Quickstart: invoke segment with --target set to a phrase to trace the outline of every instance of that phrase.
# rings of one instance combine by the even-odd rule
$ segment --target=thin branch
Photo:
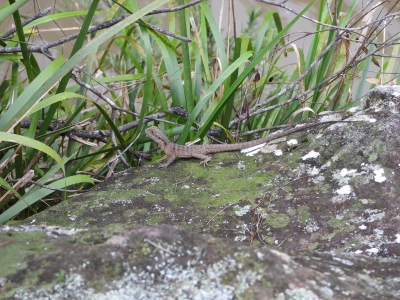
[[[188,7],[193,6],[203,1],[204,0],[196,0],[187,4],[175,7],[176,8],[167,8],[154,10],[151,12],[146,15],[152,15],[156,14],[172,12],[184,9]]]
[[[51,7],[49,7],[45,9],[38,12],[38,13],[22,22],[22,26],[24,26],[35,20],[45,16],[46,15],[51,11]],[[16,27],[14,27],[7,31],[2,35],[1,34],[0,38],[4,39],[13,34],[16,32]]]
[[[303,93],[295,96],[285,101],[275,105],[260,109],[258,109],[276,99],[275,96],[270,98],[261,105],[261,103],[256,106],[251,110],[250,117],[272,110],[279,107],[290,103],[295,100],[300,99],[304,96],[320,88],[332,80],[337,79],[338,75],[342,74],[352,68],[355,67],[370,56],[375,56],[375,53],[381,49],[379,48],[374,51],[365,55],[358,59],[352,60],[354,61],[348,64],[338,71],[330,76],[326,78],[321,82]],[[248,116],[244,115],[231,121],[229,127],[246,118]],[[302,75],[302,76],[308,72],[308,68]],[[295,85],[291,84],[290,89]],[[287,92],[289,89],[283,89]],[[294,83],[299,81],[297,79]],[[257,106],[258,110],[255,109]]]
[[[62,135],[69,136],[74,135],[83,138],[98,140],[103,142],[107,142],[107,138],[111,136],[112,130],[98,130],[92,131],[76,129],[71,130],[66,132]],[[154,114],[144,117],[144,124],[153,121],[158,120],[166,116],[168,113],[177,115],[182,117],[186,119],[189,118],[189,114],[184,108],[180,107],[173,107],[164,112],[158,112]],[[118,127],[118,132],[122,133],[137,127],[139,124],[139,120],[131,122]],[[52,121],[47,129],[47,130],[52,131],[62,129],[66,121]],[[22,120],[20,123],[21,128],[29,128],[32,120]],[[37,129],[41,128],[44,121],[40,119],[37,124]],[[78,124],[74,124],[71,126],[75,126]]]
[[[164,34],[178,39],[187,42],[192,42],[192,39],[185,37],[177,35],[166,30],[160,28],[156,26],[143,21],[141,21],[151,28],[156,31],[160,32]],[[140,24],[140,22],[136,22],[139,24]]]
[[[393,13],[385,16],[384,18],[380,19],[374,21],[359,27],[355,27],[351,28],[335,26],[330,24],[324,23],[308,17],[306,15],[302,15],[301,17],[315,23],[335,30],[350,31],[350,32],[357,31],[361,30],[372,25],[376,23],[382,22],[384,20],[394,18],[399,16],[400,12],[396,12],[398,13]],[[283,8],[296,15],[299,15],[299,13],[293,10],[289,7],[283,4],[287,2],[288,1],[283,1],[279,3],[274,2],[274,1],[261,0],[257,0],[255,1],[260,2],[266,4]]]
[[[290,90],[295,87],[298,83],[302,81],[303,79],[317,64],[326,54],[331,48],[332,47],[336,45],[336,44],[340,39],[340,37],[336,37],[330,44],[326,46],[326,47],[309,66],[299,77],[285,88],[275,95],[267,100],[256,105],[249,112],[253,112],[280,97],[285,94]],[[299,96],[295,96],[294,99],[296,99],[300,98]]]
[[[28,46],[27,48],[28,52],[43,53],[47,50],[63,44],[73,40],[78,37],[79,33],[76,33],[52,42],[45,45],[37,46]],[[88,34],[102,30],[110,27],[120,22],[129,16],[128,14],[115,19],[110,20],[100,24],[96,26],[90,27],[87,32]],[[187,42],[191,42],[192,40],[188,38],[177,35],[166,30],[161,29],[153,25],[148,24],[153,30],[158,31],[162,33]],[[0,53],[16,53],[21,52],[21,47],[13,47],[9,48],[1,48]],[[137,20],[136,23],[141,24]]]

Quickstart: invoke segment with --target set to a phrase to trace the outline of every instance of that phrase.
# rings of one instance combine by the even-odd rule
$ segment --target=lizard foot
[[[200,164],[204,165],[203,166],[204,168],[207,164],[207,166],[211,166],[207,163],[211,160],[211,157],[207,157],[207,158],[201,161]]]
[[[170,164],[166,163],[161,163],[163,164],[159,164],[158,167],[159,168],[165,168]]]

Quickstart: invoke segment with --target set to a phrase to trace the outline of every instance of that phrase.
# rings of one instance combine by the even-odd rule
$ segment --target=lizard
[[[208,154],[233,151],[236,151],[252,147],[289,135],[296,132],[306,130],[320,125],[338,123],[355,122],[353,121],[333,120],[331,121],[325,121],[303,125],[299,127],[295,127],[281,132],[273,133],[265,137],[251,141],[233,144],[220,144],[198,145],[193,145],[189,146],[176,144],[170,141],[162,131],[162,130],[155,126],[151,126],[145,129],[145,134],[158,144],[160,148],[164,151],[167,156],[167,161],[159,165],[159,168],[165,168],[171,164],[176,157],[185,158],[195,157],[202,160],[199,164],[207,165],[211,158]]]

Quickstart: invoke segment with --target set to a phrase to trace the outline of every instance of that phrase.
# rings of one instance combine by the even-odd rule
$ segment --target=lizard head
[[[157,127],[155,126],[151,126],[145,129],[145,131],[146,135],[148,136],[157,143],[159,144],[159,145],[163,150],[163,147],[167,145],[170,142],[163,132]]]

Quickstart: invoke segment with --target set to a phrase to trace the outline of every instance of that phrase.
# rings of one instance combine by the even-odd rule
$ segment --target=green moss
[[[368,158],[369,163],[370,162],[373,162],[377,160],[379,156],[378,155],[375,151],[374,153],[371,153]]]
[[[146,224],[150,226],[151,225],[153,225],[161,223],[165,218],[163,215],[154,215],[150,217],[146,223]]]
[[[335,237],[336,233],[333,233],[329,234],[323,237],[323,239],[328,240],[330,240]]]
[[[347,222],[345,218],[341,219],[333,218],[329,220],[328,223],[330,226],[336,229],[340,229],[344,227],[346,223]]]
[[[319,244],[318,242],[314,242],[314,243],[309,244],[307,248],[309,251],[312,251],[318,248]]]
[[[350,232],[354,232],[356,228],[354,225],[349,225],[351,226],[346,226],[345,229],[345,231]]]
[[[124,217],[130,217],[135,215],[139,212],[138,211],[134,209],[130,209],[130,210],[123,211],[125,212],[123,213]]]
[[[154,247],[147,243],[145,242],[141,244],[140,248],[138,248],[133,252],[132,256],[136,259],[140,259],[148,255],[152,252],[151,247]]]
[[[355,202],[354,202],[351,207],[351,209],[356,211],[359,210],[363,209],[363,204],[359,201]]]
[[[292,192],[293,188],[292,190],[292,187],[288,186],[285,186],[283,189],[284,191],[288,193]]]
[[[311,209],[307,206],[299,206],[297,209],[298,216],[297,220],[299,221],[297,222],[303,223],[310,219],[310,215],[309,210]]]
[[[265,244],[270,245],[274,245],[274,238],[272,237],[267,236],[263,236],[263,240]]]
[[[267,224],[274,228],[281,228],[286,226],[289,224],[290,220],[288,216],[284,214],[274,213],[269,215],[268,216],[266,219]]]
[[[150,202],[156,202],[160,200],[160,196],[158,195],[147,194],[144,199],[145,201]]]
[[[87,211],[83,209],[78,209],[74,210],[71,214],[77,216],[81,216]]]
[[[149,210],[145,208],[141,208],[141,209],[134,210],[137,212],[135,213],[142,214],[146,214],[148,211]]]

